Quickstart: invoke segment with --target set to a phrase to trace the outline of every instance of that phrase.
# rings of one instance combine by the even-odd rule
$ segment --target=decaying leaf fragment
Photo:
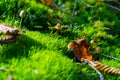
[[[80,40],[76,40],[72,43],[69,43],[68,45],[68,49],[71,48],[73,48],[74,53],[76,57],[78,60],[83,62],[87,64],[98,73],[99,77],[100,80],[104,80],[104,76],[102,75],[100,71],[106,72],[107,73],[116,74],[120,74],[120,69],[119,69],[105,65],[101,63],[98,61],[94,61],[92,60],[92,56],[89,51],[90,47],[91,46],[87,43],[86,39],[78,39]],[[101,50],[99,48],[98,47],[97,51]]]
[[[83,58],[84,59],[92,60],[92,56],[89,51],[90,47],[90,46],[86,41],[86,39],[78,39],[80,40],[75,40],[73,43],[73,50],[75,55],[80,62]]]

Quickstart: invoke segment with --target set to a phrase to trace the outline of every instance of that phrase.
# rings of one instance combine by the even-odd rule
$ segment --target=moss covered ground
[[[58,6],[62,11],[59,11],[55,8],[51,8],[43,4],[36,0],[25,0],[27,1],[22,0],[16,1],[18,0],[1,0],[0,3],[0,23],[2,24],[6,24],[12,27],[20,29],[24,31],[24,33],[19,36],[15,43],[5,44],[1,44],[0,47],[0,80],[12,80],[8,78],[12,78],[15,80],[98,80],[98,74],[91,68],[86,64],[76,61],[72,51],[67,50],[67,45],[68,43],[77,39],[86,38],[88,43],[92,40],[96,41],[95,42],[95,43],[91,45],[91,49],[90,50],[94,52],[95,49],[99,47],[100,49],[100,53],[98,54],[94,54],[94,60],[98,60],[102,63],[106,65],[111,66],[118,68],[120,68],[119,60],[104,57],[101,54],[107,55],[120,59],[120,37],[119,30],[120,32],[119,23],[119,19],[118,13],[115,12],[109,8],[105,5],[105,2],[101,2],[92,0],[87,0],[83,1],[77,0],[77,3],[71,0],[67,0],[65,1],[61,0],[59,1],[55,0],[55,1]],[[101,72],[104,76],[105,80],[120,80],[120,76],[118,75]],[[19,12],[22,10],[24,10],[26,14],[22,22],[20,26],[20,21]],[[62,27],[59,33],[57,31],[54,26],[58,23],[61,23]],[[75,15],[71,14],[75,11]],[[112,14],[107,14],[110,13]]]

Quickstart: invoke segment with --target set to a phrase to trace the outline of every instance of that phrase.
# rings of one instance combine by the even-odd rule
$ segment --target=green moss
[[[15,43],[5,44],[0,45],[0,68],[3,68],[8,70],[6,71],[0,70],[0,80],[7,80],[10,75],[16,80],[81,80],[97,80],[98,78],[98,74],[86,64],[78,62],[76,62],[72,51],[68,51],[67,48],[67,44],[72,41],[78,39],[82,38],[86,38],[89,44],[90,40],[94,40],[95,43],[92,45],[91,43],[91,49],[93,52],[96,47],[100,47],[101,51],[101,53],[99,54],[95,54],[95,58],[96,57],[100,58],[98,60],[102,62],[100,63],[118,68],[120,68],[119,65],[120,67],[119,61],[112,59],[104,57],[100,54],[103,54],[116,57],[116,58],[120,58],[119,53],[120,55],[120,49],[119,51],[120,46],[119,29],[119,18],[118,14],[113,11],[106,6],[104,2],[97,2],[93,0],[91,2],[90,0],[80,1],[77,2],[75,7],[75,2],[72,0],[65,0],[67,1],[59,0],[60,1],[55,0],[55,1],[58,5],[58,7],[62,10],[60,11],[56,10],[46,6],[40,3],[39,0],[25,0],[27,1],[19,0],[1,0],[0,3],[0,23],[5,24],[6,24],[15,28],[20,28],[26,32],[21,35],[20,35],[16,42]],[[66,27],[62,29],[61,34],[54,33],[49,30],[48,27],[53,28],[58,22],[62,24],[62,26]],[[120,79],[119,75],[110,74],[102,72],[105,77],[105,80],[118,80]],[[22,25],[20,27],[20,20],[19,13],[21,10],[25,10],[26,14],[26,15],[23,19]],[[75,8],[75,13],[74,14],[74,10]],[[5,36],[0,36],[0,37],[4,37]]]
[[[7,75],[12,75],[15,79],[19,80],[34,79],[34,80],[39,79],[43,79],[41,80],[48,79],[66,79],[70,80],[74,79],[77,80],[80,76],[75,74],[81,74],[84,76],[86,76],[82,73],[86,72],[79,67],[81,67],[84,69],[83,67],[75,64],[72,59],[71,59],[66,56],[64,56],[64,54],[61,49],[66,47],[67,45],[65,37],[60,39],[60,38],[56,36],[52,36],[52,38],[49,34],[45,34],[47,35],[37,32],[32,32],[26,31],[26,33],[20,36],[20,41],[19,39],[16,43],[5,45],[3,45],[2,48],[4,49],[2,53],[1,51],[1,59],[2,57],[1,63],[1,67],[7,66],[8,70],[7,72],[2,72],[1,70],[0,74],[1,74],[5,75],[0,78],[1,79],[5,79],[9,76]],[[13,72],[10,71],[13,70]],[[21,40],[22,38],[22,42]],[[33,36],[34,35],[36,36]],[[45,36],[47,37],[44,37]]]

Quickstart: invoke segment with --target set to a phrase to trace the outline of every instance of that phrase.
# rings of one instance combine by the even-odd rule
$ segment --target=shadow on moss
[[[1,55],[3,59],[3,61],[9,59],[13,58],[28,57],[30,53],[34,53],[38,50],[44,48],[46,48],[46,46],[45,46],[40,43],[25,35],[21,35],[18,40],[17,42],[8,44],[4,44],[2,47],[3,51],[1,54]]]

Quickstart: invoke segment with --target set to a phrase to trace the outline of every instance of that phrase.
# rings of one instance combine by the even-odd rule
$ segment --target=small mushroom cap
[[[22,19],[25,15],[25,12],[26,11],[22,10],[19,15]]]
[[[56,24],[55,28],[57,29],[61,29],[61,24],[59,23],[57,24]]]
[[[67,45],[68,49],[72,49],[74,46],[75,45],[71,42]]]

